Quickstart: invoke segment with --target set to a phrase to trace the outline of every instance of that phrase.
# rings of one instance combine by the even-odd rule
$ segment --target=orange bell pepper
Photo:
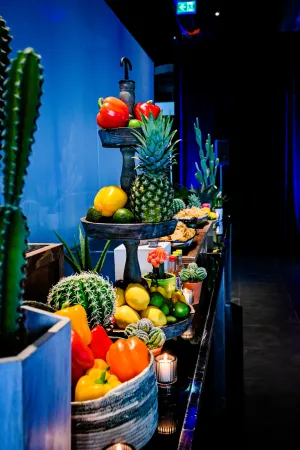
[[[127,340],[119,339],[113,344],[112,344],[107,354],[106,360],[110,368],[110,372],[118,377],[119,380],[123,382],[128,381],[142,372],[149,364],[149,352],[147,347],[138,337],[131,337]]]
[[[77,332],[84,344],[88,345],[91,343],[92,337],[91,331],[88,324],[87,315],[85,309],[79,304],[71,307],[64,308],[56,312],[55,314],[65,317],[68,317],[71,321],[71,326],[74,331]]]

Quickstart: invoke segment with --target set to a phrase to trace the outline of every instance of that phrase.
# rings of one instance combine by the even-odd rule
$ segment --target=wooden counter
[[[213,240],[213,225],[216,221],[208,221],[203,223],[203,227],[196,230],[196,235],[194,241],[192,245],[186,249],[183,249],[183,264],[187,264],[191,263],[196,262],[198,258],[200,253],[207,253],[207,250],[212,248]]]

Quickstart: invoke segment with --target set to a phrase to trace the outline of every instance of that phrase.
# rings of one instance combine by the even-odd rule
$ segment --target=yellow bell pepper
[[[210,213],[209,211],[208,218],[208,219],[213,220],[217,219],[217,215],[216,213],[211,211]]]
[[[88,324],[87,315],[85,309],[79,304],[71,307],[64,308],[56,312],[55,314],[65,317],[68,317],[71,321],[71,326],[74,331],[77,332],[84,344],[88,345],[91,343],[92,337],[91,331]]]
[[[94,365],[93,368],[95,368],[103,370],[109,370],[109,367],[107,363],[102,359],[97,359],[97,357],[94,361]],[[89,374],[89,371],[92,369],[90,369],[85,373]]]
[[[95,209],[99,211],[102,215],[106,217],[111,217],[119,209],[124,207],[128,199],[127,195],[120,187],[116,186],[106,186],[99,190],[99,191],[95,197],[94,201],[94,205]]]
[[[121,383],[115,375],[111,375],[107,370],[103,370],[99,368],[93,368],[88,370],[87,374],[81,377],[78,382],[76,386],[75,393],[75,401],[79,402],[83,401],[94,400],[104,396],[108,392],[116,387],[121,384]]]
[[[169,298],[169,296],[168,296],[166,291],[165,288],[164,288],[160,286],[158,286],[156,290],[164,296],[162,297]]]

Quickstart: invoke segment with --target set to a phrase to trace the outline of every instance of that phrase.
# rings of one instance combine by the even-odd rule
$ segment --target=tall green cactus
[[[1,344],[5,343],[6,351],[13,352],[18,350],[22,318],[20,307],[22,301],[24,274],[26,265],[25,252],[27,248],[27,240],[29,232],[26,220],[19,205],[22,197],[25,176],[29,162],[29,157],[34,140],[33,135],[36,129],[36,122],[39,115],[40,99],[42,94],[43,70],[40,64],[40,57],[34,53],[33,49],[29,48],[19,52],[8,68],[8,54],[10,50],[8,43],[11,39],[7,37],[7,29],[1,17],[0,22],[1,45],[0,50],[1,58],[1,79],[0,94],[3,107],[1,119],[2,137],[0,150],[2,154],[4,167],[3,172],[4,178],[3,182],[4,204],[0,209],[0,336]],[[2,70],[5,64],[6,70]]]
[[[197,162],[195,164],[197,169],[196,178],[201,185],[201,191],[205,190],[210,186],[214,186],[215,184],[216,177],[219,164],[219,159],[215,157],[215,153],[211,142],[211,138],[209,134],[205,144],[206,154],[204,151],[202,145],[202,135],[201,131],[199,127],[199,121],[197,117],[194,127],[196,136],[196,140],[199,147],[200,163],[200,168]]]

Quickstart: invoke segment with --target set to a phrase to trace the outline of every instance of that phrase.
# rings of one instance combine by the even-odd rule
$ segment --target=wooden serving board
[[[86,233],[89,237],[101,239],[122,240],[130,241],[133,240],[141,240],[150,239],[167,235],[172,234],[176,228],[177,220],[173,219],[168,221],[157,223],[141,223],[125,224],[103,223],[95,223],[87,221],[86,218],[81,218],[82,225]]]
[[[131,146],[135,146],[141,143],[139,141],[132,132],[132,130],[139,132],[141,132],[141,128],[136,128],[122,127],[118,128],[105,129],[99,130],[99,136],[103,147],[108,148],[117,148]]]

